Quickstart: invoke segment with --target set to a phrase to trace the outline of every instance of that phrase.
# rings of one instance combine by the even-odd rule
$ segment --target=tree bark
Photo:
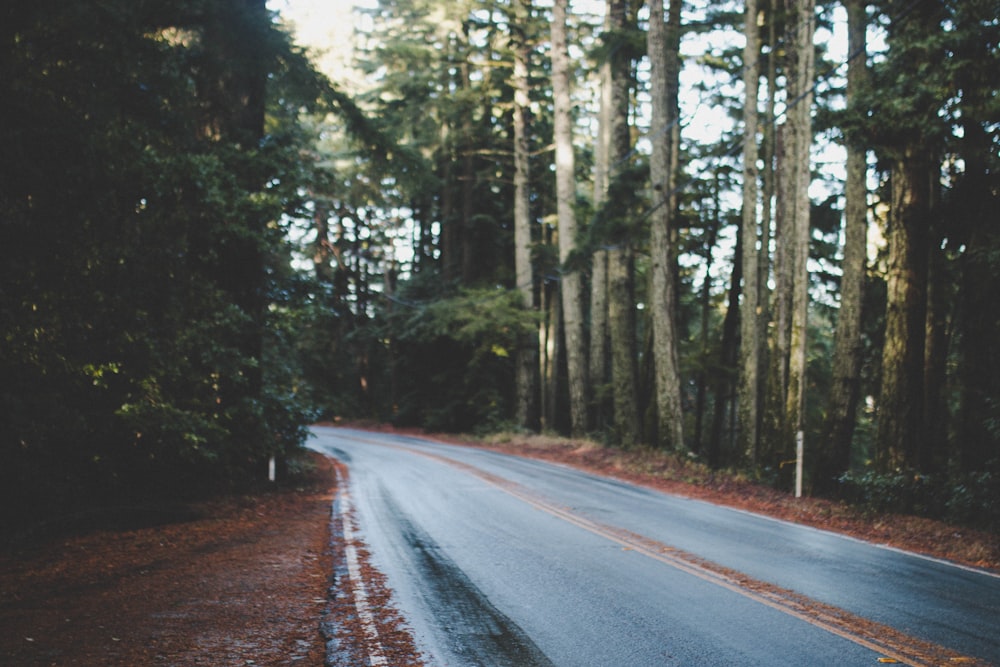
[[[765,409],[756,455],[749,463],[756,464],[769,457],[777,442],[781,441],[786,432],[785,398],[787,393],[792,283],[790,266],[791,212],[787,193],[790,187],[788,181],[787,164],[792,158],[787,153],[789,132],[784,124],[776,128],[775,144],[774,207],[773,235],[774,239],[774,288],[771,301],[772,334],[768,342],[769,353],[766,382]]]
[[[641,427],[638,408],[637,379],[637,369],[635,349],[636,341],[636,319],[634,303],[633,252],[628,246],[619,246],[608,251],[609,321],[611,348],[612,389],[614,413],[614,428],[617,441],[624,446],[633,446],[641,441]]]
[[[758,188],[758,97],[760,73],[760,45],[757,0],[746,0],[744,19],[745,46],[743,51],[745,101],[744,106],[743,163],[743,192],[741,238],[743,288],[740,309],[740,346],[737,406],[738,418],[738,445],[746,459],[752,461],[756,459],[759,430],[760,382],[759,378],[760,360],[759,320],[761,316],[758,264],[758,243],[759,237],[757,212]]]
[[[540,371],[542,379],[541,397],[542,403],[541,413],[543,429],[559,431],[561,426],[559,404],[560,389],[559,374],[561,363],[560,357],[562,333],[561,285],[546,283],[541,291],[544,296],[545,317],[540,326],[540,338],[542,342],[542,352],[540,360]]]
[[[963,154],[967,165],[964,188],[967,195],[967,224],[970,229],[966,250],[960,262],[961,327],[957,332],[962,338],[959,374],[961,397],[957,459],[961,470],[971,472],[987,470],[991,460],[995,461],[1000,453],[1000,444],[996,424],[998,409],[997,398],[1000,394],[1000,360],[996,347],[1000,318],[996,306],[996,296],[1000,290],[1000,276],[995,259],[1000,240],[996,224],[997,196],[995,171],[991,174],[989,153],[991,144],[982,124],[970,118],[966,122]],[[934,428],[947,431],[938,424]],[[939,384],[936,390],[945,393]],[[985,105],[987,100],[976,100]]]
[[[863,345],[861,327],[866,268],[867,224],[867,172],[866,149],[852,139],[847,144],[843,254],[840,299],[834,345],[833,376],[828,412],[826,452],[821,461],[823,469],[817,471],[816,483],[832,489],[834,480],[850,468],[851,445],[856,419],[855,414],[859,398],[861,361]],[[848,16],[848,53],[853,55],[848,67],[847,102],[850,106],[868,77],[866,58],[867,0],[845,0]]]
[[[569,382],[571,434],[579,437],[587,432],[588,389],[582,277],[578,269],[570,267],[567,263],[577,244],[577,226],[574,209],[575,199],[575,163],[572,140],[572,105],[570,93],[570,64],[566,38],[568,0],[556,0],[553,7],[552,34],[553,87],[556,175],[557,221],[559,232],[559,257],[562,270],[562,304]]]
[[[737,456],[731,458],[735,445],[732,429],[727,427],[737,421],[732,417],[735,380],[727,370],[737,366],[738,360],[739,295],[742,276],[742,235],[737,235],[737,245],[728,294],[726,314],[723,320],[718,367],[714,374],[713,390],[715,395],[711,430],[707,458],[710,466],[716,468],[729,464],[738,464],[744,452],[737,452]]]
[[[614,431],[619,442],[627,446],[635,444],[642,438],[638,409],[636,348],[636,324],[634,294],[634,253],[630,240],[623,231],[608,250],[608,322],[614,414]],[[621,166],[631,148],[629,125],[631,58],[622,41],[632,19],[628,2],[624,0],[609,0],[608,9],[611,31],[620,42],[611,48],[609,57],[611,64],[611,111],[609,119],[609,181],[613,169]]]
[[[589,384],[592,392],[593,408],[590,423],[591,428],[604,429],[611,410],[608,402],[609,361],[610,347],[608,325],[608,283],[607,279],[608,255],[606,248],[600,248],[594,251],[592,258],[590,304],[590,320]],[[609,183],[609,156],[611,140],[613,106],[610,58],[600,65],[600,100],[597,138],[595,144],[593,196],[594,209],[600,211],[606,202]],[[610,30],[612,13],[609,1],[605,15],[604,26],[605,33]]]
[[[517,0],[514,11],[517,27],[512,26],[511,30],[514,59],[513,77],[514,91],[513,123],[514,141],[514,219],[516,288],[521,294],[522,307],[530,311],[534,310],[534,281],[531,255],[532,229],[530,206],[529,144],[527,129],[527,116],[529,104],[529,44],[524,32],[530,12],[530,0]],[[515,421],[523,428],[532,429],[537,426],[538,335],[526,334],[521,337],[517,352]]]
[[[462,134],[460,146],[460,172],[461,220],[459,236],[461,248],[461,276],[463,284],[471,285],[477,276],[476,235],[475,213],[476,207],[475,197],[476,161],[474,153],[475,145],[472,105],[470,103],[462,121]],[[471,76],[472,66],[467,55],[464,55],[459,69],[461,78],[460,85],[462,89],[467,91],[472,88]],[[463,26],[463,34],[462,43],[466,54],[471,47],[469,43],[469,27],[467,21]]]
[[[883,472],[913,467],[922,437],[923,374],[927,287],[927,245],[931,171],[931,159],[923,145],[908,146],[893,162],[891,170],[891,187],[892,195],[888,237],[889,252],[885,333],[882,361],[882,384],[880,393],[876,447],[878,469]]]
[[[651,258],[651,294],[650,303],[653,337],[654,383],[658,445],[670,451],[684,450],[681,392],[675,316],[677,304],[674,264],[676,251],[673,242],[672,216],[674,211],[673,126],[678,115],[677,80],[679,73],[679,55],[676,29],[670,32],[664,19],[663,0],[651,0],[647,46],[650,62],[651,96],[651,126],[654,136],[650,166],[654,210],[651,216],[650,254]],[[679,0],[674,0],[669,10],[672,24],[679,18]]]
[[[792,293],[791,326],[789,344],[789,375],[785,405],[786,417],[786,451],[794,451],[795,434],[804,430],[805,420],[809,286],[808,262],[810,231],[810,201],[808,191],[810,180],[810,149],[812,141],[811,110],[813,97],[814,65],[815,0],[796,0],[795,64],[793,78],[794,86],[789,92],[790,105],[789,118],[793,138],[791,159],[786,165],[793,179],[794,186],[787,194],[792,205],[791,225],[793,231],[791,260]]]

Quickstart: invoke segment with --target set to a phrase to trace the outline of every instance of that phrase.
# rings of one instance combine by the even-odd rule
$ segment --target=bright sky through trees
[[[280,14],[292,30],[298,43],[311,51],[319,69],[345,90],[356,90],[364,84],[351,64],[357,37],[354,30],[366,19],[354,8],[374,5],[373,0],[269,0],[268,7]],[[689,33],[682,42],[682,51],[686,64],[682,72],[680,98],[682,131],[687,140],[706,145],[716,142],[727,132],[733,132],[734,121],[729,110],[713,102],[717,86],[734,85],[721,73],[713,75],[699,63],[704,59],[741,46],[742,35],[735,31],[719,29],[714,31]],[[833,70],[825,69],[817,72],[819,88],[843,87],[847,60],[846,14],[841,6],[831,9],[831,29],[817,29],[816,42],[825,44],[829,61],[840,65]],[[814,180],[810,192],[814,199],[821,200],[831,196],[830,183],[843,183],[844,150],[842,146],[821,135],[813,145],[813,162],[828,179]],[[571,3],[571,10],[579,16],[598,20],[603,13],[603,3],[598,0],[583,0]],[[713,3],[702,0],[685,3],[685,22],[701,22]],[[696,180],[713,171],[716,164],[695,162],[689,168],[687,177]],[[720,245],[723,255],[729,253],[735,240],[729,237]],[[641,137],[637,147],[641,152],[648,152],[649,142]],[[726,261],[715,265],[713,273],[727,273]],[[640,123],[648,122],[648,113],[639,113]],[[660,131],[656,128],[645,128],[648,136]]]
[[[338,83],[353,82],[351,63],[353,47],[355,43],[355,29],[361,17],[353,9],[358,6],[370,5],[372,3],[354,0],[269,0],[268,8],[278,12],[292,30],[297,42],[312,51],[318,68]]]

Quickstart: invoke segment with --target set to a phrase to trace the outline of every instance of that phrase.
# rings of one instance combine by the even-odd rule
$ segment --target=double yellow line
[[[949,665],[968,665],[988,667],[987,663],[907,634],[839,608],[743,574],[679,549],[620,528],[593,521],[574,512],[569,508],[552,503],[519,484],[463,462],[430,452],[376,440],[350,437],[355,440],[408,452],[440,462],[468,473],[540,510],[633,551],[777,610],[880,654],[878,663],[895,663],[923,667],[939,667]]]

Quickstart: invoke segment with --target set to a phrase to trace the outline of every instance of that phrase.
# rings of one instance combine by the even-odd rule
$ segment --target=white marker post
[[[802,494],[803,461],[804,447],[804,432],[800,429],[796,435],[796,460],[795,483],[795,498],[801,498]]]
[[[276,478],[276,461],[274,456],[270,456],[268,464],[268,477],[269,481],[274,482]]]

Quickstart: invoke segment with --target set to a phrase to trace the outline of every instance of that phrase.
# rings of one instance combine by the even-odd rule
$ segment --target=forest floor
[[[332,460],[310,453],[315,466],[292,487],[183,506],[148,508],[126,516],[86,514],[85,525],[32,538],[0,550],[0,665],[35,666],[213,666],[282,665],[323,666],[326,650],[320,627],[333,571],[331,544],[331,508],[336,482]]]
[[[333,639],[332,664],[352,664],[365,643],[343,578],[334,574],[343,571],[343,540],[330,514],[337,483],[336,466],[331,460],[310,452],[311,472],[286,488],[172,509],[158,519],[121,526],[118,521],[92,521],[88,527],[0,548],[0,663],[27,667],[57,665],[206,665],[219,666],[280,665],[322,666],[327,654],[326,640]],[[839,503],[807,498],[800,499],[730,477],[684,481],[679,471],[648,453],[613,450],[553,439],[504,437],[475,445],[553,461],[663,490],[842,533],[866,540],[978,567],[1000,570],[1000,536],[913,517],[872,515]],[[383,647],[395,666],[421,664],[402,620],[391,610],[391,593],[378,573],[368,567],[364,544],[356,544]]]

